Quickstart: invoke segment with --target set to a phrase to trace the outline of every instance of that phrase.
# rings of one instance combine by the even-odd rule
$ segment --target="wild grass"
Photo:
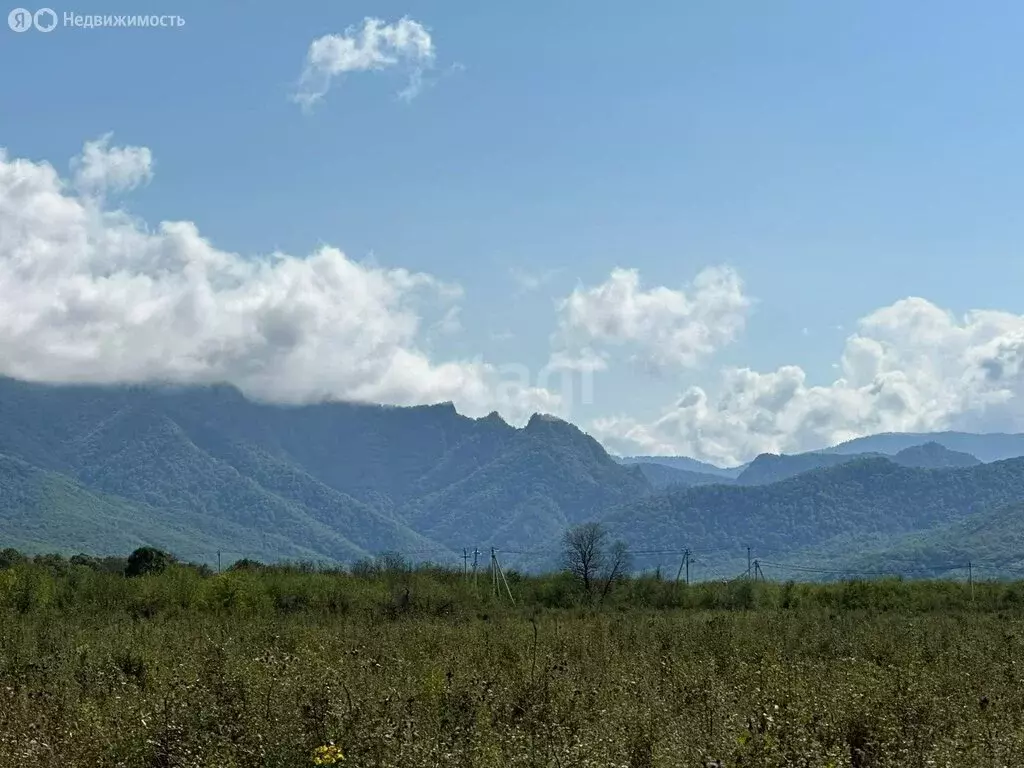
[[[0,766],[182,766],[310,766],[316,748],[333,743],[344,752],[346,766],[585,767],[723,766],[903,767],[1024,766],[1024,590],[1015,583],[960,583],[883,581],[825,585],[752,583],[680,585],[651,578],[619,580],[603,602],[587,597],[572,579],[561,575],[509,579],[516,606],[495,599],[485,574],[476,586],[462,574],[431,568],[348,574],[259,569],[215,574],[181,565],[134,579],[95,564],[40,559],[0,569]]]

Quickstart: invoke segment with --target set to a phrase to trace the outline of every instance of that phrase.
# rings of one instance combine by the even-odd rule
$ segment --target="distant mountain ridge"
[[[825,451],[783,456],[763,455],[746,465],[725,470],[685,458],[613,459],[597,441],[566,421],[538,414],[517,429],[493,413],[477,420],[459,414],[451,403],[404,408],[338,403],[279,407],[249,401],[232,387],[47,386],[0,378],[0,546],[120,555],[144,543],[167,548],[186,558],[208,560],[219,549],[228,557],[348,561],[395,549],[414,559],[462,564],[462,549],[496,547],[511,567],[555,567],[563,530],[583,521],[600,521],[645,554],[636,567],[648,569],[684,547],[701,553],[700,567],[717,573],[738,567],[748,544],[764,559],[817,558],[828,565],[966,554],[972,546],[1009,565],[1024,559],[1024,537],[999,527],[1024,525],[1016,511],[1024,506],[1024,458],[984,462],[960,448],[969,443],[989,457],[1024,447],[1022,436],[963,435],[876,436]],[[850,447],[894,449],[859,454]]]
[[[985,462],[968,453],[952,450],[935,441],[931,441],[923,444],[911,446],[903,449],[891,457],[893,461],[903,466],[933,469],[962,468],[976,466]]]
[[[1024,457],[957,469],[925,469],[899,465],[883,457],[868,457],[800,474],[772,484],[748,486],[720,484],[686,488],[682,487],[654,494],[610,511],[603,520],[637,549],[689,547],[706,552],[731,551],[736,554],[752,543],[763,556],[782,556],[786,551],[816,547],[826,548],[836,539],[872,535],[895,536],[954,523],[996,506],[1024,501]]]
[[[969,454],[986,463],[1024,456],[1024,434],[1000,433],[980,434],[948,431],[933,433],[885,433],[858,438],[824,449],[818,452],[847,454],[876,453],[893,455],[905,449],[927,443],[936,443],[949,450]]]
[[[894,454],[870,453],[847,454],[814,452],[790,455],[763,454],[754,459],[734,482],[740,485],[763,485],[781,481],[805,472],[827,468],[866,458],[885,458],[898,465],[926,469],[948,469],[974,466],[983,463],[972,455],[950,450],[935,441],[905,448]]]
[[[655,489],[662,489],[678,485],[689,486],[723,483],[732,483],[735,479],[719,474],[697,472],[674,468],[663,464],[651,462],[642,462],[628,465],[639,469],[644,476]]]
[[[690,486],[715,484],[762,485],[781,481],[809,471],[835,466],[861,458],[885,457],[900,465],[939,469],[972,466],[983,462],[971,455],[951,450],[933,441],[911,446],[891,455],[879,453],[859,453],[855,454],[814,452],[795,454],[761,454],[752,461],[740,468],[738,474],[733,477],[720,474],[687,471],[663,462],[666,457],[661,457],[661,461],[639,461],[631,466],[638,466],[655,488],[667,488],[675,485]]]
[[[736,478],[747,465],[729,468],[724,468],[705,462],[683,456],[633,456],[631,457],[620,457],[615,460],[625,464],[657,464],[680,470],[704,474],[710,474],[730,478]]]
[[[781,481],[806,472],[839,465],[854,460],[852,456],[809,453],[791,455],[761,454],[754,459],[734,481],[739,485],[763,485]],[[867,457],[862,454],[855,458]]]
[[[995,433],[983,434],[946,431],[933,433],[884,433],[854,439],[831,447],[789,455],[798,456],[839,454],[849,456],[874,454],[892,456],[908,449],[932,443],[953,452],[970,455],[984,463],[1024,456],[1024,433]],[[617,458],[620,462],[629,464],[652,463],[695,472],[714,474],[735,478],[740,476],[753,462],[726,469],[684,456],[632,456]],[[821,466],[832,466],[827,460],[823,460]],[[777,454],[761,454],[768,457]]]
[[[193,536],[173,539],[196,551],[219,539],[223,548],[243,540],[245,556],[272,558],[302,556],[345,561],[390,549],[448,556],[465,545],[530,546],[557,538],[565,526],[652,491],[641,472],[613,461],[599,444],[572,425],[552,417],[536,416],[520,430],[492,415],[478,420],[459,415],[451,404],[403,408],[336,403],[291,407],[254,404],[231,387],[50,387],[0,378],[0,452],[85,494],[99,493],[151,523],[151,543],[167,545],[164,530],[186,519]],[[39,518],[52,521],[48,530],[26,520],[25,506],[0,484],[0,535],[41,545],[76,537],[59,528],[60,504]],[[92,522],[69,517],[68,522],[84,530],[103,526],[111,508],[90,502],[98,517]],[[239,537],[233,526],[240,526],[252,535]]]

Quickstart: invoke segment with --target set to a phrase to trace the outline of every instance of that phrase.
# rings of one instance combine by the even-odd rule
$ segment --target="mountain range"
[[[860,453],[812,452],[790,455],[762,454],[743,466],[721,471],[731,474],[722,474],[678,468],[683,465],[668,461],[663,457],[636,457],[618,460],[627,466],[637,466],[656,489],[679,485],[690,486],[714,484],[761,485],[773,483],[813,470],[845,464],[855,458],[882,457],[903,466],[933,469],[946,469],[974,466],[983,463],[973,455],[949,449],[942,443],[943,434],[935,435],[921,435],[920,439],[928,441],[908,446],[890,455],[880,451],[867,451]],[[1020,453],[1011,456],[1024,455],[1024,443]]]
[[[1010,569],[1024,564],[1024,435],[972,435],[961,433],[874,436],[816,452],[784,456],[762,455],[742,467],[724,469],[683,457],[611,457],[598,442],[561,419],[536,414],[520,429],[493,414],[476,420],[459,414],[451,404],[402,408],[341,403],[285,406],[253,402],[231,387],[51,386],[0,378],[0,547],[119,555],[143,544],[164,547],[185,558],[210,562],[214,557],[348,561],[397,550],[412,559],[464,564],[464,552],[497,547],[505,561],[518,567],[551,567],[557,562],[559,539],[568,525],[597,520],[634,548],[637,569],[669,565],[683,547],[695,551],[705,574],[723,574],[744,564],[747,545],[766,562],[850,568],[939,561],[973,556]]]
[[[652,489],[639,470],[614,462],[597,442],[562,420],[536,415],[520,430],[493,415],[478,420],[459,415],[451,404],[404,408],[333,403],[292,407],[255,404],[230,387],[190,388],[47,386],[0,378],[0,538],[14,546],[68,550],[87,542],[98,554],[121,553],[145,542],[170,547],[183,556],[230,550],[249,557],[349,560],[391,550],[444,557],[470,546],[525,549],[556,540],[565,527],[590,518],[595,511],[648,494]]]

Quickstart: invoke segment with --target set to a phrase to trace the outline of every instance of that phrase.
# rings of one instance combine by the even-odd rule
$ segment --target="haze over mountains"
[[[1008,568],[1024,566],[1020,535],[1002,535],[1006,527],[1024,522],[1024,435],[876,435],[819,452],[787,456],[762,455],[743,467],[725,470],[681,457],[611,458],[599,443],[565,421],[535,414],[524,428],[513,428],[495,414],[477,420],[461,416],[451,404],[401,408],[336,403],[289,407],[252,403],[231,387],[53,387],[0,378],[0,547],[122,554],[144,543],[165,547],[183,557],[208,560],[219,549],[227,556],[348,561],[395,549],[414,559],[462,564],[462,549],[497,547],[508,561],[522,567],[548,567],[556,561],[559,537],[568,525],[601,520],[636,550],[661,552],[688,548],[700,553],[705,574],[729,571],[752,545],[761,558],[850,567],[864,563],[944,562],[974,547],[992,562]],[[637,568],[665,566],[679,558],[646,554],[637,558]]]

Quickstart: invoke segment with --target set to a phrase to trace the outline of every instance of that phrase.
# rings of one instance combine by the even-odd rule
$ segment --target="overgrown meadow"
[[[223,573],[174,564],[160,572],[128,578],[116,562],[48,557],[27,561],[9,557],[0,573],[0,766],[120,766],[135,768],[338,765],[375,767],[648,766],[922,766],[1024,766],[1024,589],[1021,584],[881,581],[823,585],[732,582],[688,586],[652,577],[621,579],[601,598],[587,595],[570,575],[508,576],[514,603],[494,596],[489,576],[429,568],[362,568],[355,574],[299,568],[240,568]]]

